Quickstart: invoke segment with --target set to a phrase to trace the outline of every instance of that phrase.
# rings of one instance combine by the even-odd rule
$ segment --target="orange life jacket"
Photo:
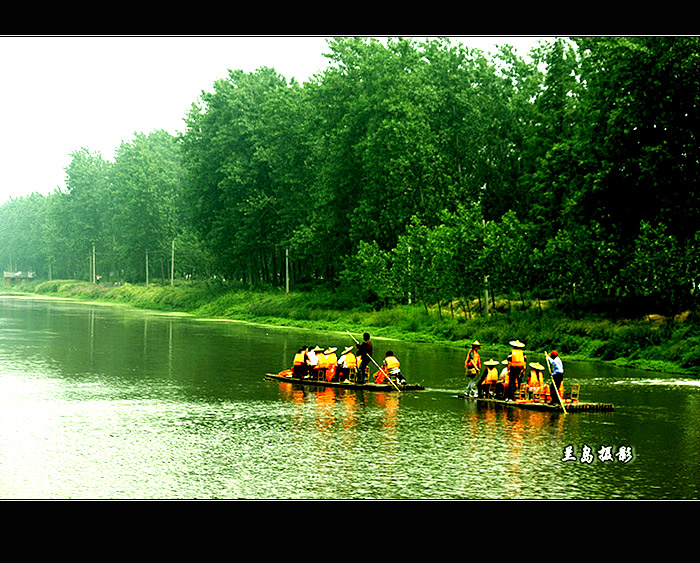
[[[486,378],[485,378],[483,383],[485,384],[496,383],[498,380],[498,369],[494,367],[495,368],[488,368],[487,371]]]
[[[385,357],[385,361],[387,370],[399,369],[400,365],[400,363],[396,357],[392,356]]]
[[[335,353],[330,353],[326,358],[327,363],[326,372],[326,380],[331,381],[335,375],[337,366],[337,358]]]
[[[465,361],[465,368],[474,367],[480,370],[481,366],[480,355],[476,349],[472,349],[473,354],[473,358],[471,358],[471,352],[467,354],[467,357]]]
[[[356,356],[352,353],[348,352],[346,355],[345,367],[350,368],[356,368],[358,365]]]
[[[541,387],[543,383],[542,374],[536,370],[532,369],[528,382],[529,386],[534,388]]]
[[[523,350],[519,349],[513,349],[511,352],[511,358],[510,365],[518,367],[525,367],[526,364]]]

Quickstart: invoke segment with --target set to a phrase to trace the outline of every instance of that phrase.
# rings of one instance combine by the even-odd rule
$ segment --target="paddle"
[[[372,357],[369,353],[367,355],[377,368],[383,371],[382,369]],[[394,383],[390,377],[386,374],[389,381],[394,387],[396,390],[400,392],[400,390],[398,386]],[[359,345],[359,341],[348,331],[346,329],[346,331],[351,337],[355,342],[355,343]]]
[[[545,351],[545,363],[547,364],[550,376],[552,383],[552,388],[553,386],[558,401],[564,413],[567,414],[566,407],[565,409],[564,403],[559,394],[558,389],[555,382],[553,378],[551,367],[549,360],[549,356]]]

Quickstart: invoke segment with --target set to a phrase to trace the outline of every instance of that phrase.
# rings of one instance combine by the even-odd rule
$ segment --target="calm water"
[[[410,381],[424,383],[426,391],[397,394],[305,389],[264,380],[264,374],[287,368],[299,344],[343,347],[351,343],[348,334],[289,330],[155,314],[116,307],[0,297],[0,498],[45,499],[695,499],[700,498],[700,384],[696,380],[568,361],[565,383],[581,383],[582,400],[615,403],[615,412],[555,414],[478,406],[455,396],[464,389],[462,349],[375,340],[375,357],[381,357],[390,346],[398,356]]]

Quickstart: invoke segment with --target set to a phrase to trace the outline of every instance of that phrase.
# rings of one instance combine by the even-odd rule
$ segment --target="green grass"
[[[38,294],[126,304],[135,307],[164,311],[182,312],[203,318],[232,319],[266,324],[333,331],[370,332],[373,336],[410,341],[438,342],[461,347],[477,339],[494,354],[507,353],[509,340],[518,339],[525,342],[530,353],[537,354],[556,349],[567,359],[598,360],[644,369],[700,375],[700,322],[695,314],[682,319],[668,318],[613,320],[597,315],[584,318],[571,318],[551,304],[543,312],[536,308],[493,313],[488,317],[465,318],[461,312],[453,316],[443,308],[442,315],[436,310],[426,311],[424,307],[403,305],[374,311],[363,305],[353,307],[331,291],[294,292],[287,295],[281,290],[255,290],[227,287],[219,283],[177,283],[173,285],[134,285],[106,286],[71,280],[58,280],[22,286],[22,290]]]

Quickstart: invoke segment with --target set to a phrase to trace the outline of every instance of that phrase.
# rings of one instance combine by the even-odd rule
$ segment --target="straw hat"
[[[526,345],[518,340],[514,340],[509,342],[510,345],[517,348],[524,348],[525,346]]]
[[[495,366],[499,364],[499,362],[492,359],[490,359],[490,360],[484,363],[484,365],[489,366]]]
[[[335,352],[337,349],[337,347],[331,347],[327,349],[326,349],[324,353],[325,354],[329,354]]]
[[[348,346],[343,350],[342,355],[344,355],[348,353],[349,352],[355,348],[352,346]]]
[[[472,347],[482,346],[481,345],[481,343],[477,342],[479,341],[477,340],[476,339],[472,345]]]
[[[316,352],[321,352],[324,350],[317,345],[312,351],[318,353]]]
[[[540,371],[545,369],[544,366],[537,362],[534,362],[529,364],[531,368],[532,368],[536,370],[540,370]]]

